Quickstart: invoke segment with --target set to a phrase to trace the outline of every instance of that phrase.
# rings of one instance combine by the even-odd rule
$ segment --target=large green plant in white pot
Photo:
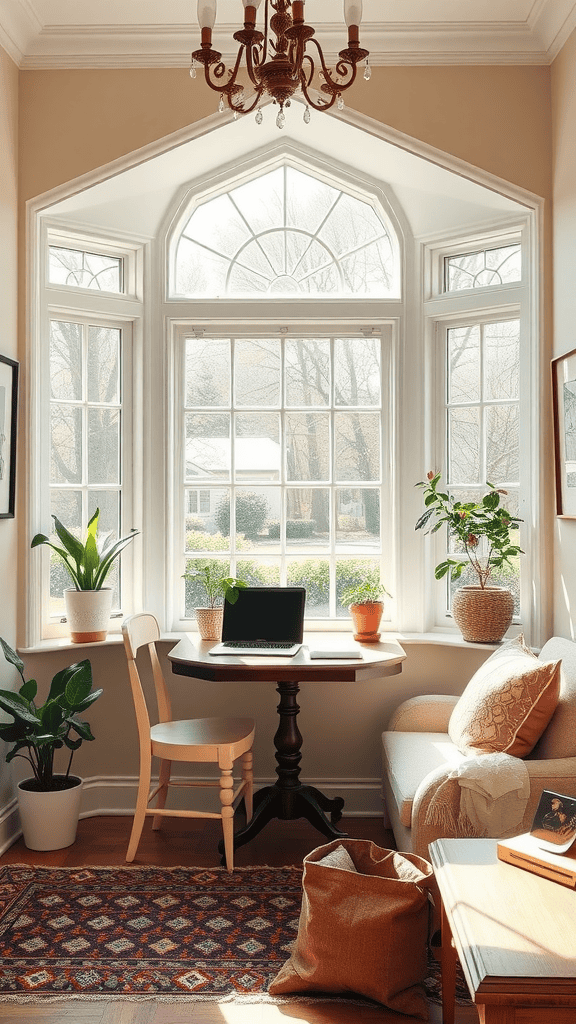
[[[103,586],[115,560],[126,546],[139,532],[133,528],[129,535],[116,541],[109,535],[101,539],[98,534],[99,507],[89,520],[84,543],[67,530],[57,517],[53,515],[56,533],[61,545],[54,544],[45,534],[36,534],[31,543],[32,548],[46,544],[61,558],[75,587],[64,591],[65,608],[72,643],[91,643],[105,640],[108,631],[112,599],[112,589]]]
[[[5,757],[8,763],[20,756],[28,761],[32,769],[32,776],[20,782],[17,788],[19,809],[25,844],[30,849],[44,851],[66,848],[75,841],[83,780],[71,773],[72,757],[84,740],[94,740],[89,724],[79,717],[103,693],[102,689],[92,690],[91,661],[86,660],[60,670],[53,678],[47,700],[39,706],[36,702],[38,687],[36,680],[24,680],[24,664],[15,651],[0,637],[0,643],[6,660],[16,668],[23,680],[19,691],[0,690],[0,708],[14,719],[11,723],[0,725],[0,739],[12,745]],[[65,770],[58,773],[55,768],[55,753],[61,749],[69,753]]]

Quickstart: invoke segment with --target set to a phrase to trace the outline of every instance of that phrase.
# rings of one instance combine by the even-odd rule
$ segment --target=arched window
[[[381,213],[368,202],[289,165],[284,165],[261,175],[197,206],[185,224],[176,242],[174,270],[170,284],[170,297],[202,298],[227,296],[248,298],[325,296],[389,298],[399,296],[399,273],[396,238]]]

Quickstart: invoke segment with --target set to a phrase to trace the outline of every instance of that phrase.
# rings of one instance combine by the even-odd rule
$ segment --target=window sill
[[[501,645],[488,643],[476,643],[463,640],[459,633],[451,632],[407,633],[382,631],[382,640],[395,640],[404,646],[432,644],[449,648],[472,649],[491,651],[496,649]],[[47,653],[53,651],[72,650],[76,651],[85,649],[115,646],[123,643],[122,633],[110,633],[104,641],[83,644],[73,643],[67,637],[48,639],[44,640],[33,646],[17,649],[20,655]],[[183,632],[196,632],[191,631],[161,633],[161,641],[171,641],[176,642],[182,638]]]

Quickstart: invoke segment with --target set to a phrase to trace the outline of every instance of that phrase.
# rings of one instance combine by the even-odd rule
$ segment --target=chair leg
[[[234,781],[232,775],[232,768],[226,769],[221,767],[220,788],[221,813],[223,830],[225,859],[228,872],[232,873],[233,869],[234,849],[234,835],[233,824],[234,810],[232,806]]]
[[[165,806],[171,773],[172,764],[171,760],[161,759],[160,763],[159,782],[160,788],[157,797],[155,807],[157,809],[163,809]],[[157,830],[160,828],[163,816],[159,815],[153,816],[152,829]]]
[[[150,792],[151,772],[151,757],[149,753],[148,756],[141,759],[140,770],[140,776],[136,806],[131,834],[126,857],[126,862],[130,863],[134,860],[142,832],[148,803],[148,797]]]
[[[251,750],[246,752],[242,756],[242,780],[247,783],[244,793],[244,798],[247,822],[251,820],[253,813],[253,755]]]

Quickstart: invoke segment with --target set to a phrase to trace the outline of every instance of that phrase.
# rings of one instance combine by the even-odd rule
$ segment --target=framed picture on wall
[[[18,387],[18,381],[19,363],[0,354],[0,518],[13,518],[15,513],[15,490],[16,468]]]
[[[556,515],[566,518],[576,518],[576,349],[552,361],[552,375],[554,430],[556,499]]]

